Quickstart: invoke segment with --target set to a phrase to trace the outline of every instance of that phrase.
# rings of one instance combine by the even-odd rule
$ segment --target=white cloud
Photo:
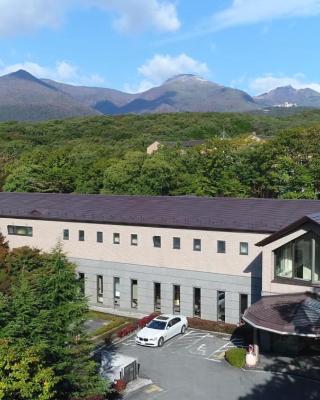
[[[28,0],[27,2],[24,0],[0,0],[0,36],[14,35],[27,32],[33,31],[43,27],[57,27],[61,21],[70,4],[70,0]]]
[[[228,8],[214,14],[210,23],[213,30],[217,30],[240,25],[251,24],[283,18],[294,17],[316,16],[320,14],[320,0],[240,0],[233,0],[232,5]]]
[[[100,76],[96,74],[86,75],[82,74],[77,66],[70,64],[65,61],[60,61],[56,63],[54,67],[49,67],[40,65],[36,63],[27,61],[27,62],[13,64],[11,65],[5,65],[2,60],[0,64],[0,75],[8,74],[16,71],[20,69],[26,70],[33,75],[39,78],[43,78],[55,80],[61,82],[78,85],[98,85],[104,83],[104,79]]]
[[[268,74],[258,77],[254,79],[250,80],[248,86],[251,92],[255,94],[261,94],[269,91],[278,87],[290,85],[297,89],[310,88],[319,92],[320,92],[320,83],[308,81],[303,74],[299,73],[292,76],[284,76]]]
[[[153,28],[159,31],[177,31],[180,27],[180,22],[177,15],[177,11],[175,6],[171,1],[155,0],[91,0],[92,3],[105,9],[113,11],[117,14],[114,24],[115,28],[120,31],[126,33],[137,33],[147,29]]]
[[[27,33],[45,27],[55,28],[60,25],[67,12],[80,7],[85,8],[98,8],[106,12],[110,12],[115,14],[114,25],[117,30],[127,33],[136,32],[140,32],[150,29],[154,29],[157,31],[176,31],[180,26],[176,8],[172,1],[160,0],[26,0],[0,0],[0,37]]]
[[[175,75],[182,74],[193,74],[206,76],[209,72],[209,69],[206,63],[203,63],[196,60],[183,53],[177,56],[158,54],[155,55],[138,68],[138,72],[143,78],[141,82],[137,85],[133,85],[127,84],[124,86],[124,90],[132,93],[136,93],[144,91],[161,84],[167,79]]]

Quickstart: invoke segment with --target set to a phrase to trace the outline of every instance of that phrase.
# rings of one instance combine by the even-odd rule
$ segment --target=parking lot
[[[127,338],[114,349],[120,353],[137,358],[140,364],[140,378],[151,379],[152,383],[145,387],[125,396],[126,399],[135,400],[171,400],[175,399],[194,400],[214,399],[221,400],[252,400],[256,398],[263,399],[299,399],[304,398],[306,384],[311,391],[314,386],[315,393],[319,396],[319,382],[309,381],[300,378],[287,376],[277,376],[270,373],[238,370],[228,365],[223,358],[224,351],[228,348],[242,345],[241,340],[230,341],[229,336],[204,331],[189,329],[185,335],[179,335],[165,343],[162,348],[141,347],[135,344],[134,336]]]

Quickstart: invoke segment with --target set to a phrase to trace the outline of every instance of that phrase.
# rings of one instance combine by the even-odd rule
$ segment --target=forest
[[[293,198],[319,198],[320,186],[320,110],[302,110],[301,112],[280,116],[225,113],[194,113],[92,117],[34,123],[8,122],[0,123],[0,191],[129,194],[156,195],[182,195]],[[156,140],[161,142],[162,148],[151,155],[146,154],[147,147]],[[201,138],[205,143],[194,147],[185,148],[182,141]]]

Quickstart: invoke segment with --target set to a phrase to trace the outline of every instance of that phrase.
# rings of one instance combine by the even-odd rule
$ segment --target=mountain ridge
[[[296,89],[291,86],[280,87],[257,96],[251,96],[242,90],[221,85],[192,74],[181,74],[170,77],[162,84],[140,93],[129,93],[109,88],[71,85],[48,79],[39,79],[23,69],[0,77],[0,120],[42,120],[106,114],[106,115],[158,113],[183,112],[254,112],[267,107],[296,106],[320,108],[320,93],[310,89]]]

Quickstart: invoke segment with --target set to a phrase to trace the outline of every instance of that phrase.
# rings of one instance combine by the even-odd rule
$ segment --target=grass
[[[134,321],[134,319],[115,315],[93,311],[89,311],[88,315],[88,319],[99,320],[109,321],[109,323],[98,328],[93,332],[89,335],[92,337],[96,337],[99,336],[106,335],[120,327],[124,326],[126,324]]]
[[[237,327],[236,325],[217,321],[211,321],[205,320],[198,318],[188,318],[189,327],[199,329],[230,334],[234,333]]]
[[[242,348],[232,348],[228,350],[227,349],[225,356],[226,360],[230,363],[229,364],[237,368],[242,368],[245,366],[246,356],[246,349]]]

